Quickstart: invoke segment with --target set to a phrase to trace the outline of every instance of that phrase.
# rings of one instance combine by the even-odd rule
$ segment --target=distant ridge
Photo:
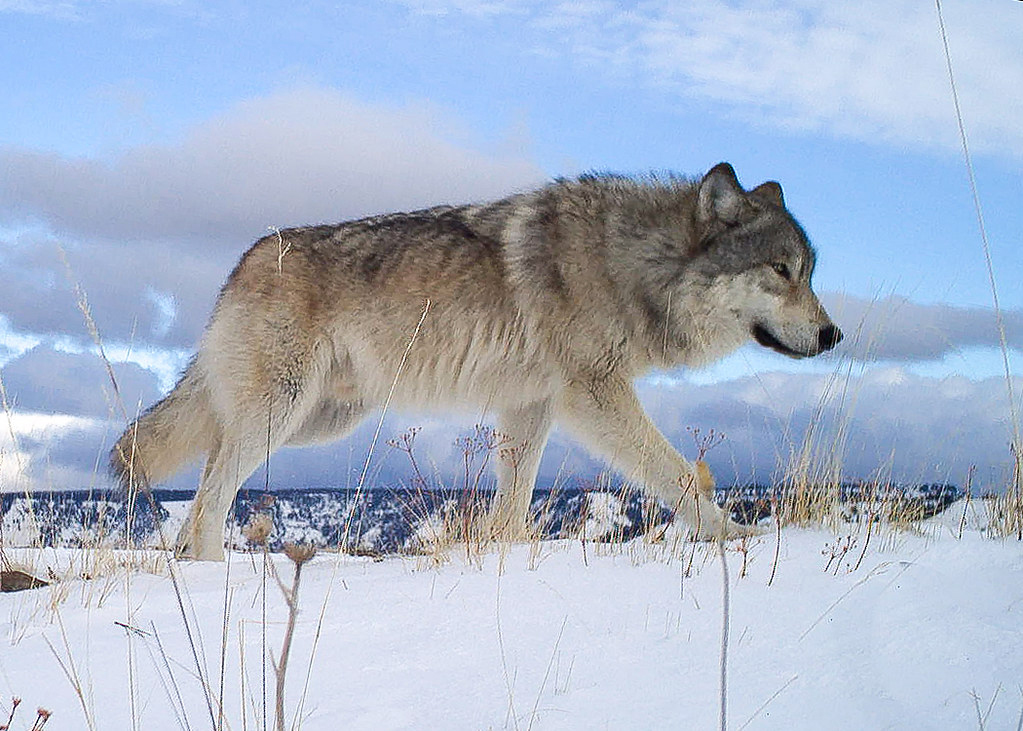
[[[421,532],[463,515],[481,514],[490,500],[490,491],[426,490],[403,487],[377,487],[359,492],[353,488],[284,489],[272,491],[242,490],[236,499],[228,534],[235,548],[245,548],[240,529],[254,512],[270,513],[275,525],[268,544],[273,551],[286,542],[305,542],[323,546],[341,546],[355,552],[386,553],[416,550]],[[172,539],[185,501],[191,500],[194,491],[157,489],[138,495],[131,505],[120,490],[102,489],[0,494],[0,534],[6,546],[31,545],[82,547],[102,542],[117,547],[132,545],[160,545],[160,528]],[[648,527],[668,522],[671,512],[621,484],[594,488],[537,489],[533,494],[532,511],[543,538],[570,538],[579,536],[585,528],[588,540],[627,540],[642,534]],[[856,519],[857,507],[870,501],[896,498],[911,506],[921,518],[939,513],[964,494],[957,486],[945,484],[889,487],[880,492],[874,485],[851,483],[840,485],[839,493],[850,519]],[[736,519],[745,522],[766,518],[783,494],[781,488],[753,485],[717,490],[716,501],[729,506]]]

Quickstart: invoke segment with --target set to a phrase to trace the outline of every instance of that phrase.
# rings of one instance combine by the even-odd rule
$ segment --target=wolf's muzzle
[[[842,332],[833,324],[830,324],[821,328],[818,335],[818,344],[820,352],[826,351],[835,347],[843,338]]]

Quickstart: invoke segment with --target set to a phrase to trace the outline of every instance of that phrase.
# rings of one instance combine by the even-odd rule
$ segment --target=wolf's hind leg
[[[333,421],[316,415],[316,410],[320,404],[319,393],[314,384],[304,384],[299,388],[279,389],[275,394],[237,399],[232,406],[233,414],[222,417],[219,438],[208,456],[199,487],[188,517],[178,534],[176,551],[180,556],[202,560],[222,560],[224,555],[224,525],[239,487],[265,459],[281,445],[291,443],[307,424],[317,427],[315,435],[307,432],[305,442],[311,436],[322,436],[322,429],[338,425]]]
[[[509,444],[503,449],[496,464],[497,489],[490,515],[491,530],[494,535],[513,540],[526,537],[529,519],[529,509],[533,490],[541,459],[551,426],[553,409],[549,398],[520,407],[508,409],[501,413],[498,424],[498,432],[510,440]]]
[[[675,509],[698,539],[710,539],[735,535],[745,532],[743,527],[733,522],[700,487],[694,465],[685,460],[652,423],[643,410],[630,383],[615,377],[605,377],[589,388],[577,382],[568,387],[561,402],[558,415],[569,429],[579,436],[595,453],[607,460],[628,479],[640,483],[647,492],[663,501],[668,508]]]
[[[209,454],[198,489],[187,519],[178,533],[175,551],[179,557],[201,560],[219,561],[224,559],[224,525],[236,493],[241,484],[259,465],[265,457],[265,444],[259,445],[256,437],[245,441],[217,445]]]

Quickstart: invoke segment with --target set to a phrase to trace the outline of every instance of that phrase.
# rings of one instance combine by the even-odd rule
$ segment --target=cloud
[[[965,377],[935,378],[914,375],[902,369],[877,367],[855,378],[826,374],[769,373],[703,386],[683,382],[640,385],[640,396],[655,422],[682,451],[691,456],[697,451],[687,427],[698,427],[705,434],[712,428],[727,435],[725,443],[708,454],[708,460],[721,481],[756,481],[764,483],[782,478],[799,464],[799,455],[808,455],[815,476],[823,477],[834,464],[845,479],[889,478],[902,483],[943,482],[963,484],[970,466],[976,466],[977,487],[1003,489],[1010,477],[1012,426],[1005,379],[993,378],[973,382]],[[1017,402],[1023,389],[1023,377],[1013,379]],[[1016,403],[1017,414],[1023,403]]]
[[[839,346],[837,353],[863,362],[886,361],[936,361],[965,349],[979,347],[1000,348],[1001,340],[994,309],[978,307],[960,307],[944,304],[920,304],[897,295],[871,300],[842,295],[831,294],[822,297],[829,312],[846,333],[846,340]],[[1023,351],[1023,310],[1006,310],[1001,313],[1007,347]]]
[[[437,110],[424,106],[391,107],[366,104],[329,89],[305,88],[251,100],[195,127],[178,144],[138,146],[108,158],[72,158],[42,151],[0,147],[0,220],[12,233],[0,237],[0,274],[19,285],[5,293],[4,312],[12,329],[25,333],[69,333],[80,339],[85,333],[79,293],[83,291],[103,336],[122,342],[138,341],[170,347],[192,347],[197,340],[221,283],[240,254],[269,227],[340,221],[373,213],[496,197],[543,180],[543,173],[523,154],[498,153],[468,140],[469,134]]]
[[[401,3],[420,15],[446,17],[455,14],[463,14],[478,18],[489,18],[508,15],[527,15],[529,3],[518,0],[401,0]]]
[[[159,397],[158,379],[153,372],[130,363],[113,363],[112,367],[118,384],[118,394],[114,394],[104,362],[99,356],[90,353],[76,354],[61,352],[45,345],[38,345],[7,364],[1,372],[8,402],[17,412],[57,413],[92,419],[122,418],[122,405],[125,413],[134,414],[140,404],[147,407]]]
[[[379,212],[493,197],[544,179],[540,170],[522,155],[497,154],[457,140],[467,134],[438,111],[425,106],[385,107],[362,103],[333,90],[309,87],[248,101],[196,127],[179,144],[137,146],[111,158],[74,158],[33,150],[0,147],[0,215],[9,220],[43,220],[54,232],[91,240],[100,238],[130,246],[138,242],[187,239],[201,249],[264,234],[268,227],[337,221]]]
[[[82,443],[99,445],[104,423],[65,414],[44,414],[9,411],[3,415],[4,428],[0,430],[0,492],[16,492],[30,490],[63,489],[86,487],[95,482],[97,454],[91,451],[84,453],[79,449],[63,450],[60,446],[66,443]]]
[[[61,20],[72,20],[78,18],[77,3],[69,1],[27,0],[0,0],[0,13],[11,13],[49,17]]]
[[[220,287],[245,245],[238,246],[236,252],[222,246],[204,252],[167,243],[65,242],[48,235],[24,235],[0,241],[0,274],[20,285],[5,292],[4,313],[10,329],[17,333],[58,334],[78,342],[92,344],[82,305],[86,306],[105,341],[124,343],[146,343],[168,348],[193,348],[197,342]]]
[[[920,148],[938,148],[958,152],[959,144],[943,48],[934,5],[907,0],[868,0],[856,3],[804,0],[764,3],[736,3],[729,0],[654,0],[636,5],[594,1],[551,3],[523,0],[497,3],[466,0],[409,0],[405,4],[417,12],[437,15],[460,13],[483,20],[532,29],[537,47],[545,54],[561,54],[603,74],[616,73],[632,82],[673,90],[685,96],[708,101],[751,123]],[[1013,3],[988,4],[980,13],[970,4],[949,4],[944,8],[957,84],[974,150],[1023,158],[1023,127],[1016,123],[1023,115],[1023,87],[1015,81],[1023,77],[1023,47],[1019,42],[1019,8]]]

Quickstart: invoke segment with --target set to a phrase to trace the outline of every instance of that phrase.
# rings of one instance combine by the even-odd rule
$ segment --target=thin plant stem
[[[719,725],[720,731],[726,731],[727,727],[727,665],[729,630],[730,597],[729,574],[723,539],[716,541],[722,570],[722,629],[721,634],[719,686],[720,704]]]

